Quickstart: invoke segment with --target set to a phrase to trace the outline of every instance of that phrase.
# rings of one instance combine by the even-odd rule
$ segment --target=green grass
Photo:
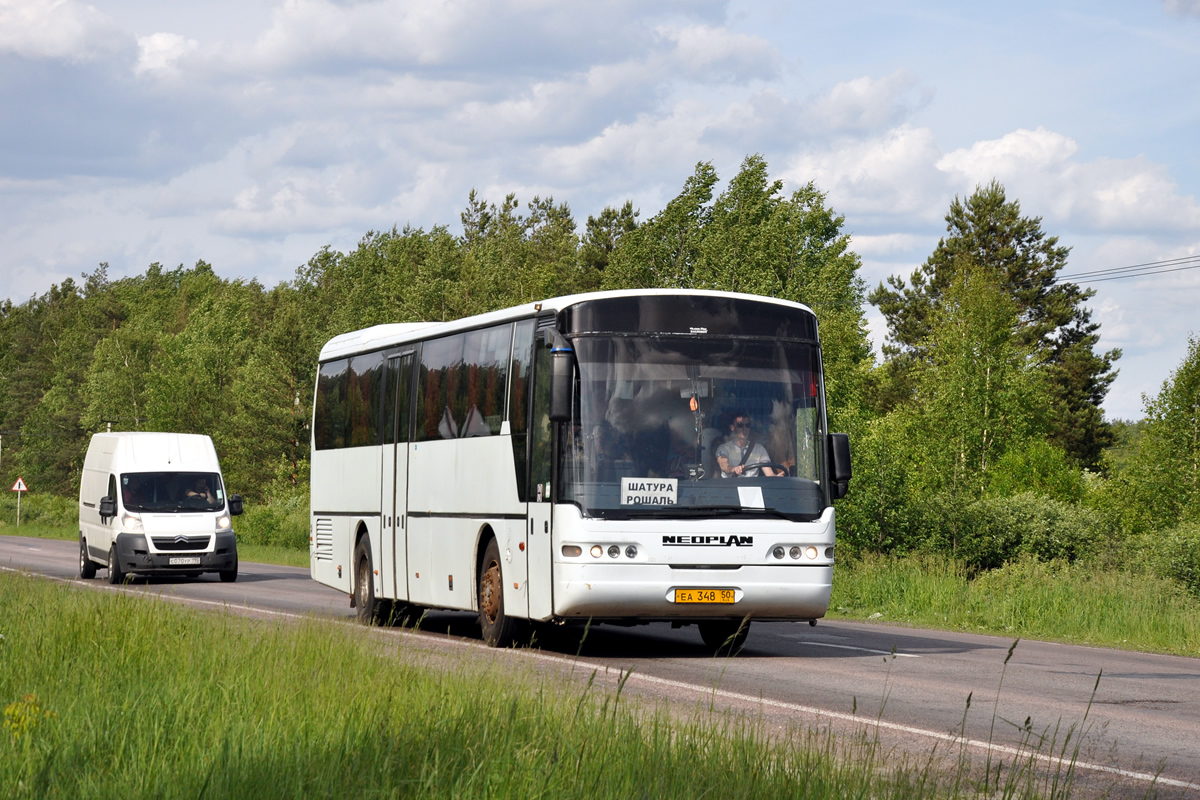
[[[198,612],[143,597],[87,590],[0,572],[0,704],[5,708],[0,737],[0,796],[15,798],[382,797],[652,797],[656,798],[863,797],[922,797],[961,785],[962,774],[941,775],[926,762],[914,767],[867,739],[842,748],[830,735],[796,731],[770,738],[746,718],[711,715],[698,708],[688,720],[633,702],[618,691],[541,674],[503,656],[476,662],[407,649],[404,636],[370,637],[354,626],[320,621],[286,624]],[[1035,796],[1037,787],[1031,780],[1003,796]]]
[[[1178,583],[1143,571],[1117,571],[1084,561],[1071,564],[1023,560],[968,580],[963,566],[943,556],[911,556],[906,558],[872,557],[840,562],[835,571],[830,618],[868,619],[926,627],[992,633],[1067,642],[1195,656],[1200,655],[1200,602]]]

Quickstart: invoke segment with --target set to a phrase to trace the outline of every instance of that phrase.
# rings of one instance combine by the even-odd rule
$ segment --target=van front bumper
[[[237,564],[236,536],[233,531],[215,533],[212,552],[200,552],[175,551],[169,552],[150,552],[146,534],[119,534],[116,539],[117,559],[123,572],[144,575],[163,575],[232,570]]]

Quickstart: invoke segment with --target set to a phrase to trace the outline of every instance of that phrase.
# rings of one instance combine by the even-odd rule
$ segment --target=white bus
[[[371,623],[408,606],[478,612],[484,640],[495,647],[511,643],[523,621],[696,624],[709,647],[744,642],[749,620],[807,620],[813,625],[828,608],[834,561],[834,500],[845,494],[851,474],[848,437],[827,432],[817,317],[803,305],[768,298],[706,291],[641,290],[593,293],[557,298],[451,322],[382,325],[334,337],[321,350],[312,424],[310,564],[313,579],[347,593],[361,618]]]

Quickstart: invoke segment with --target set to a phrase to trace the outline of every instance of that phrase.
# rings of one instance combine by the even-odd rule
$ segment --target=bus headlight
[[[789,554],[792,559],[799,559],[801,555],[801,548],[798,546],[792,546],[790,549]]]
[[[614,544],[609,546],[608,550],[608,554],[611,558],[615,558],[619,557],[621,551],[619,546]]]
[[[781,546],[777,546],[772,549],[772,554],[776,559],[780,559],[784,558],[785,552],[784,548]]]
[[[590,550],[590,554],[595,558],[600,558],[603,553],[603,548],[599,545],[593,545]]]
[[[805,553],[808,559],[816,559],[818,555],[818,551],[816,547],[810,546],[806,549]]]
[[[638,551],[636,546],[630,545],[625,549],[625,554],[628,558],[633,559],[637,557]]]

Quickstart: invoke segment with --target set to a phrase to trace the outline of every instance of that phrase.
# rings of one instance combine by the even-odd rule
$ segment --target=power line
[[[1055,283],[1066,280],[1082,283],[1091,283],[1175,272],[1200,268],[1200,254],[1176,258],[1112,268],[1072,273],[1056,276]]]

